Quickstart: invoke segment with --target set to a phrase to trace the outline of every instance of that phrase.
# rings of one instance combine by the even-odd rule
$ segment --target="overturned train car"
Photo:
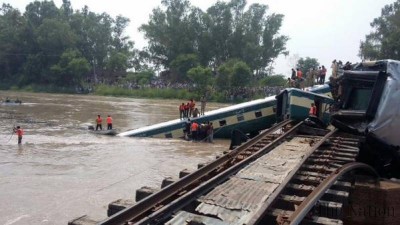
[[[331,116],[332,124],[338,128],[346,131],[352,133],[365,135],[366,139],[362,146],[359,160],[370,164],[376,168],[383,176],[400,178],[400,155],[399,151],[400,141],[400,136],[398,132],[400,125],[400,107],[399,103],[400,95],[400,61],[388,60],[378,61],[361,63],[354,66],[352,70],[344,71],[344,75],[331,81],[333,97],[335,100],[335,109]]]

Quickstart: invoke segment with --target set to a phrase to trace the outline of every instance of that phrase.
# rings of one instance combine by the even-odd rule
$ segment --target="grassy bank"
[[[91,94],[105,96],[125,97],[157,99],[178,99],[187,100],[192,98],[198,100],[200,99],[201,95],[195,92],[191,92],[185,89],[159,88],[128,89],[115,86],[105,85],[98,85],[92,90]],[[17,86],[10,86],[3,84],[0,87],[1,90],[5,90],[20,91],[29,92],[52,93],[60,93],[75,94],[77,93],[75,88],[71,88],[61,87],[53,85],[30,85],[21,87]],[[233,103],[237,103],[247,101],[250,99],[237,99],[233,100],[229,99],[222,93],[213,92],[215,93],[210,94],[207,99],[208,101],[226,103],[228,102]],[[251,99],[256,99],[265,97],[260,95],[261,96],[255,96]]]
[[[197,94],[188,91],[183,89],[171,89],[167,88],[163,89],[152,88],[134,89],[127,89],[119,87],[114,86],[102,85],[97,85],[94,90],[94,94],[98,95],[111,96],[129,97],[148,98],[174,99],[183,99],[198,98]]]
[[[165,88],[161,89],[157,88],[130,89],[113,86],[103,85],[98,85],[94,90],[94,94],[99,95],[110,96],[131,97],[144,98],[175,99],[180,99],[187,100],[192,98],[198,100],[201,98],[201,94],[194,92],[190,92],[185,89],[177,89]],[[229,102],[233,102],[237,103],[247,101],[249,101],[244,99],[236,99],[232,101],[226,97],[223,93],[214,92],[214,93],[208,95],[207,101],[226,103]],[[255,97],[252,99],[263,98],[263,96],[253,96]]]
[[[73,88],[67,87],[63,87],[52,85],[39,85],[31,84],[33,85],[21,86],[23,87],[13,85],[13,86],[5,84],[3,84],[0,86],[0,90],[6,90],[17,91],[30,92],[49,93],[66,93],[71,94],[76,93],[76,90]]]

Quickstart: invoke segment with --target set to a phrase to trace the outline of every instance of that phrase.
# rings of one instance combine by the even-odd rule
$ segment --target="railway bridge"
[[[399,215],[395,215],[398,203],[383,193],[400,193],[400,184],[393,182],[380,180],[378,174],[368,165],[355,162],[359,152],[359,143],[364,137],[342,132],[334,128],[328,129],[313,128],[302,122],[284,120],[265,131],[206,165],[200,165],[195,172],[182,172],[178,181],[164,180],[161,190],[145,189],[137,190],[136,201],[128,200],[118,200],[110,204],[107,218],[99,221],[83,216],[70,221],[69,225],[97,224],[101,225],[122,224],[166,224],[170,225],[191,224],[241,225],[272,224],[363,224],[366,218],[354,212],[354,207],[362,208],[363,196],[367,193],[371,194],[376,193],[387,197],[384,201],[374,202],[375,207],[388,209],[387,215],[377,220],[375,224],[389,224],[394,221],[400,221]]]

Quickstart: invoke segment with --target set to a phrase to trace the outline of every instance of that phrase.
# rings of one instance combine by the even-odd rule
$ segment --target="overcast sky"
[[[385,5],[393,3],[396,0],[284,0],[247,0],[248,4],[257,3],[265,4],[269,6],[269,13],[275,12],[285,15],[282,27],[280,33],[291,37],[286,46],[291,55],[297,55],[300,57],[308,57],[317,58],[319,62],[329,68],[333,59],[355,62],[361,61],[358,55],[360,41],[371,31],[370,23],[375,18],[380,16],[381,10]],[[142,0],[138,1],[118,0],[70,0],[74,10],[81,9],[84,5],[88,6],[90,10],[98,13],[105,12],[114,17],[119,14],[131,19],[130,25],[126,31],[127,33],[135,43],[135,48],[141,48],[145,46],[146,42],[143,37],[143,33],[138,32],[138,28],[141,24],[146,23],[153,8],[161,5],[161,0]],[[290,60],[282,56],[277,59],[275,65],[275,72],[287,75],[290,73]],[[19,8],[23,13],[26,5],[32,0],[0,0],[1,3],[9,3],[14,7]],[[216,2],[216,0],[191,0],[192,5],[200,7],[204,11]],[[57,6],[61,6],[62,0],[54,0]]]

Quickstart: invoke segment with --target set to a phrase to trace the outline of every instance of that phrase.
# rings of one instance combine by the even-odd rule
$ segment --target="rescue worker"
[[[193,111],[193,116],[194,118],[199,116],[199,111],[196,107]]]
[[[13,131],[17,134],[18,138],[18,144],[21,144],[22,142],[22,138],[24,134],[24,131],[19,127],[21,126],[17,126],[16,129],[14,126]]]
[[[180,118],[181,119],[185,118],[185,104],[183,103],[179,106],[179,110]]]
[[[296,79],[297,79],[296,85],[297,83],[296,88],[304,89],[303,88],[303,75],[302,71],[298,68],[297,69],[297,75]]]
[[[190,102],[189,102],[185,105],[184,110],[184,114],[186,118],[189,118],[189,112],[190,106]]]
[[[197,139],[199,126],[197,122],[193,121],[191,125],[191,129],[192,139],[194,141],[198,140]]]
[[[317,115],[317,109],[314,103],[311,103],[311,106],[309,112],[309,116],[313,116],[316,117]]]
[[[325,79],[327,71],[327,70],[324,66],[323,64],[321,71],[320,81],[319,84],[324,84],[325,83]]]
[[[101,131],[102,129],[102,119],[100,115],[97,115],[96,122],[96,131],[97,131],[99,127]]]
[[[189,117],[191,117],[193,112],[195,108],[195,103],[193,99],[190,99],[189,105],[190,103],[189,108]]]
[[[107,130],[111,130],[112,128],[112,121],[113,121],[111,116],[109,115],[108,115],[106,120],[107,124]]]

